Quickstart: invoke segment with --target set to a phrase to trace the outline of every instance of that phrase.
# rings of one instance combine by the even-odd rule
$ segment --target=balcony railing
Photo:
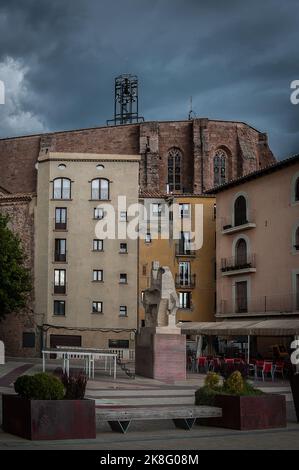
[[[224,231],[236,231],[240,229],[244,229],[244,227],[248,226],[248,228],[256,226],[255,225],[255,221],[256,219],[255,215],[255,211],[247,211],[247,212],[246,216],[242,217],[225,217],[221,219],[221,230]]]
[[[188,249],[183,243],[177,243],[175,247],[175,250],[176,256],[195,256],[195,250]]]
[[[227,258],[223,258],[221,261],[221,271],[224,273],[240,270],[256,268],[255,254],[249,254],[251,255],[247,255]]]
[[[299,294],[275,294],[267,296],[262,296],[250,298],[240,298],[233,301],[232,299],[226,300],[221,300],[219,304],[218,313],[222,315],[237,314],[247,314],[252,315],[257,314],[272,313],[276,314],[283,313],[287,314],[290,313],[299,312]]]
[[[196,275],[194,274],[191,275],[186,277],[187,276],[181,276],[177,274],[175,278],[176,287],[181,288],[194,288],[196,283]]]
[[[54,294],[65,294],[66,292],[66,285],[54,285]]]
[[[55,252],[54,257],[54,261],[57,262],[66,262],[66,253]]]

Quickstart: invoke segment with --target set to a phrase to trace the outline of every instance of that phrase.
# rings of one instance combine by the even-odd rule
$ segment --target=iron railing
[[[178,273],[175,277],[175,281],[176,287],[181,288],[194,288],[196,283],[196,275],[194,274],[187,276],[180,276]]]
[[[226,258],[222,258],[221,261],[221,270],[222,272],[226,272],[245,269],[256,268],[256,255],[254,254],[245,254],[243,255]]]
[[[248,298],[238,298],[234,301],[234,299],[220,300],[217,312],[223,315],[227,314],[242,313],[246,314],[271,313],[290,313],[299,312],[299,293],[295,294],[277,294]]]
[[[176,256],[195,256],[195,250],[188,249],[183,243],[176,243],[175,250]]]

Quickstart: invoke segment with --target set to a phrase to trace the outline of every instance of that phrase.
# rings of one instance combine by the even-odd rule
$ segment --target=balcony
[[[54,285],[54,294],[66,294],[66,285]]]
[[[239,314],[241,316],[264,316],[265,314],[270,315],[281,315],[299,314],[299,294],[273,294],[273,295],[248,298],[240,298],[235,301],[231,299],[227,300],[222,300],[221,299],[216,317],[233,317]]]
[[[223,276],[231,276],[240,274],[244,274],[254,272],[256,272],[255,254],[251,254],[244,257],[237,257],[223,258],[221,261],[221,270]]]
[[[177,257],[194,257],[196,253],[195,250],[191,250],[186,247],[183,243],[177,243],[175,247],[175,253]]]
[[[196,276],[197,275],[193,274],[189,276],[184,276],[184,277],[177,274],[175,277],[175,283],[176,287],[182,289],[182,288],[186,288],[190,289],[191,288],[195,288],[196,282]]]
[[[66,253],[55,252],[54,257],[54,262],[66,262]]]
[[[251,229],[256,227],[256,223],[255,222],[256,218],[255,215],[255,211],[248,211],[248,213],[245,218],[239,217],[239,219],[230,217],[222,218],[221,221],[221,233],[224,234],[236,233],[237,232],[246,230]]]

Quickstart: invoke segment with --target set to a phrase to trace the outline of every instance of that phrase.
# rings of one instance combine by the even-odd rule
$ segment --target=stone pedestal
[[[144,327],[136,336],[136,344],[135,365],[136,375],[147,377],[163,381],[172,382],[186,379],[186,337],[175,330],[173,332],[167,328],[163,334],[164,328],[150,328]]]

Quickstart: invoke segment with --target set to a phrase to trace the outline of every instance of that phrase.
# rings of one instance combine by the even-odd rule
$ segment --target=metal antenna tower
[[[130,124],[130,123],[144,121],[143,117],[139,116],[138,103],[138,79],[136,75],[127,74],[123,74],[115,78],[115,87],[114,110],[114,118],[107,121],[107,125],[111,125]]]

